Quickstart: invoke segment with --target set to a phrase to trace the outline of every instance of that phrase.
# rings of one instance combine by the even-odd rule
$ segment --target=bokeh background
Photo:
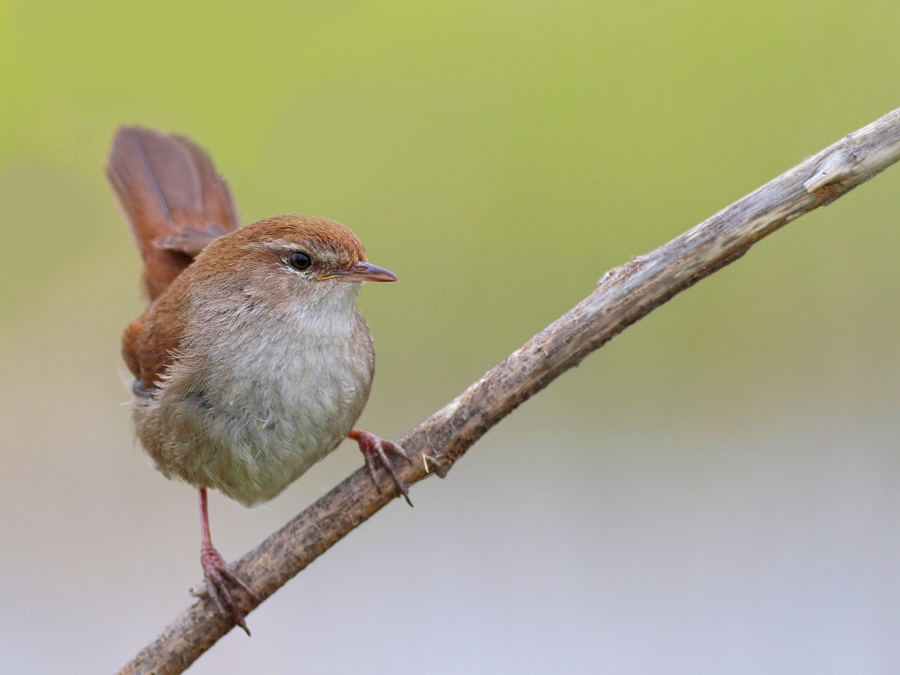
[[[0,670],[4,673],[112,673],[189,603],[188,588],[200,579],[195,491],[157,475],[133,441],[118,340],[122,327],[140,312],[138,259],[102,174],[108,145],[117,124],[136,123],[188,134],[207,147],[231,184],[245,223],[284,211],[335,217],[357,231],[374,261],[397,272],[403,283],[364,289],[360,300],[378,347],[378,378],[362,426],[397,438],[588,293],[605,270],[656,247],[835,140],[900,105],[900,4],[893,2],[453,2],[212,3],[0,2]],[[253,638],[234,632],[196,663],[191,673],[887,673],[900,671],[900,347],[900,169],[894,168],[835,203],[786,227],[741,260],[642,320],[490,432],[443,482],[433,478],[413,489],[414,510],[397,501],[329,552],[248,618]],[[347,443],[271,504],[250,511],[215,494],[211,503],[213,539],[228,559],[236,558],[362,463]]]

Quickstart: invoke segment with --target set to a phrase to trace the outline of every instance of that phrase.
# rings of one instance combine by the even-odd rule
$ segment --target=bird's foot
[[[239,608],[229,587],[229,583],[240,588],[256,601],[260,601],[259,595],[233,570],[229,567],[216,549],[209,543],[202,543],[201,548],[201,563],[203,570],[208,594],[212,599],[221,613],[231,616],[235,624],[241,627],[249,636],[250,632],[246,625],[244,618],[244,612]]]
[[[396,468],[387,453],[392,453],[410,462],[409,457],[401,446],[389,440],[383,439],[369,432],[354,429],[349,432],[348,437],[357,442],[364,457],[368,471],[376,488],[380,489],[377,478],[376,462],[380,463],[390,474],[398,490],[410,506],[413,506],[408,496],[409,488],[400,476]]]

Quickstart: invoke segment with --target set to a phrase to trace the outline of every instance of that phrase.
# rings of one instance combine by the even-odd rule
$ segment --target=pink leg
[[[366,465],[373,482],[380,491],[377,479],[376,462],[380,463],[390,474],[398,490],[410,506],[413,506],[408,495],[409,489],[398,473],[392,461],[388,458],[387,453],[389,452],[399,456],[409,462],[409,458],[401,446],[391,441],[382,439],[375,435],[365,431],[353,429],[348,434],[349,438],[357,442],[366,462]]]
[[[201,526],[202,536],[200,557],[208,592],[221,613],[231,616],[236,625],[240,626],[249,636],[250,632],[244,620],[244,614],[238,607],[225,580],[241,588],[255,601],[260,599],[257,593],[227,565],[222,557],[212,544],[210,535],[207,500],[207,493],[205,488],[199,488],[201,515]]]

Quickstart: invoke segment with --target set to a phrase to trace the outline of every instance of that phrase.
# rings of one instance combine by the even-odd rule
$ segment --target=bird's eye
[[[292,251],[289,256],[289,262],[291,266],[297,270],[302,271],[308,269],[312,263],[312,259],[307,253],[300,251]]]

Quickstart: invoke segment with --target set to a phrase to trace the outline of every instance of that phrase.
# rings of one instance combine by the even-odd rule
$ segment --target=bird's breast
[[[348,313],[330,312],[324,321],[298,311],[281,316],[264,312],[234,313],[206,323],[187,335],[180,356],[150,403],[137,402],[135,416],[140,437],[162,471],[198,486],[213,487],[248,505],[269,500],[340,443],[360,415],[369,395],[374,367],[374,353],[368,329],[354,304]]]

